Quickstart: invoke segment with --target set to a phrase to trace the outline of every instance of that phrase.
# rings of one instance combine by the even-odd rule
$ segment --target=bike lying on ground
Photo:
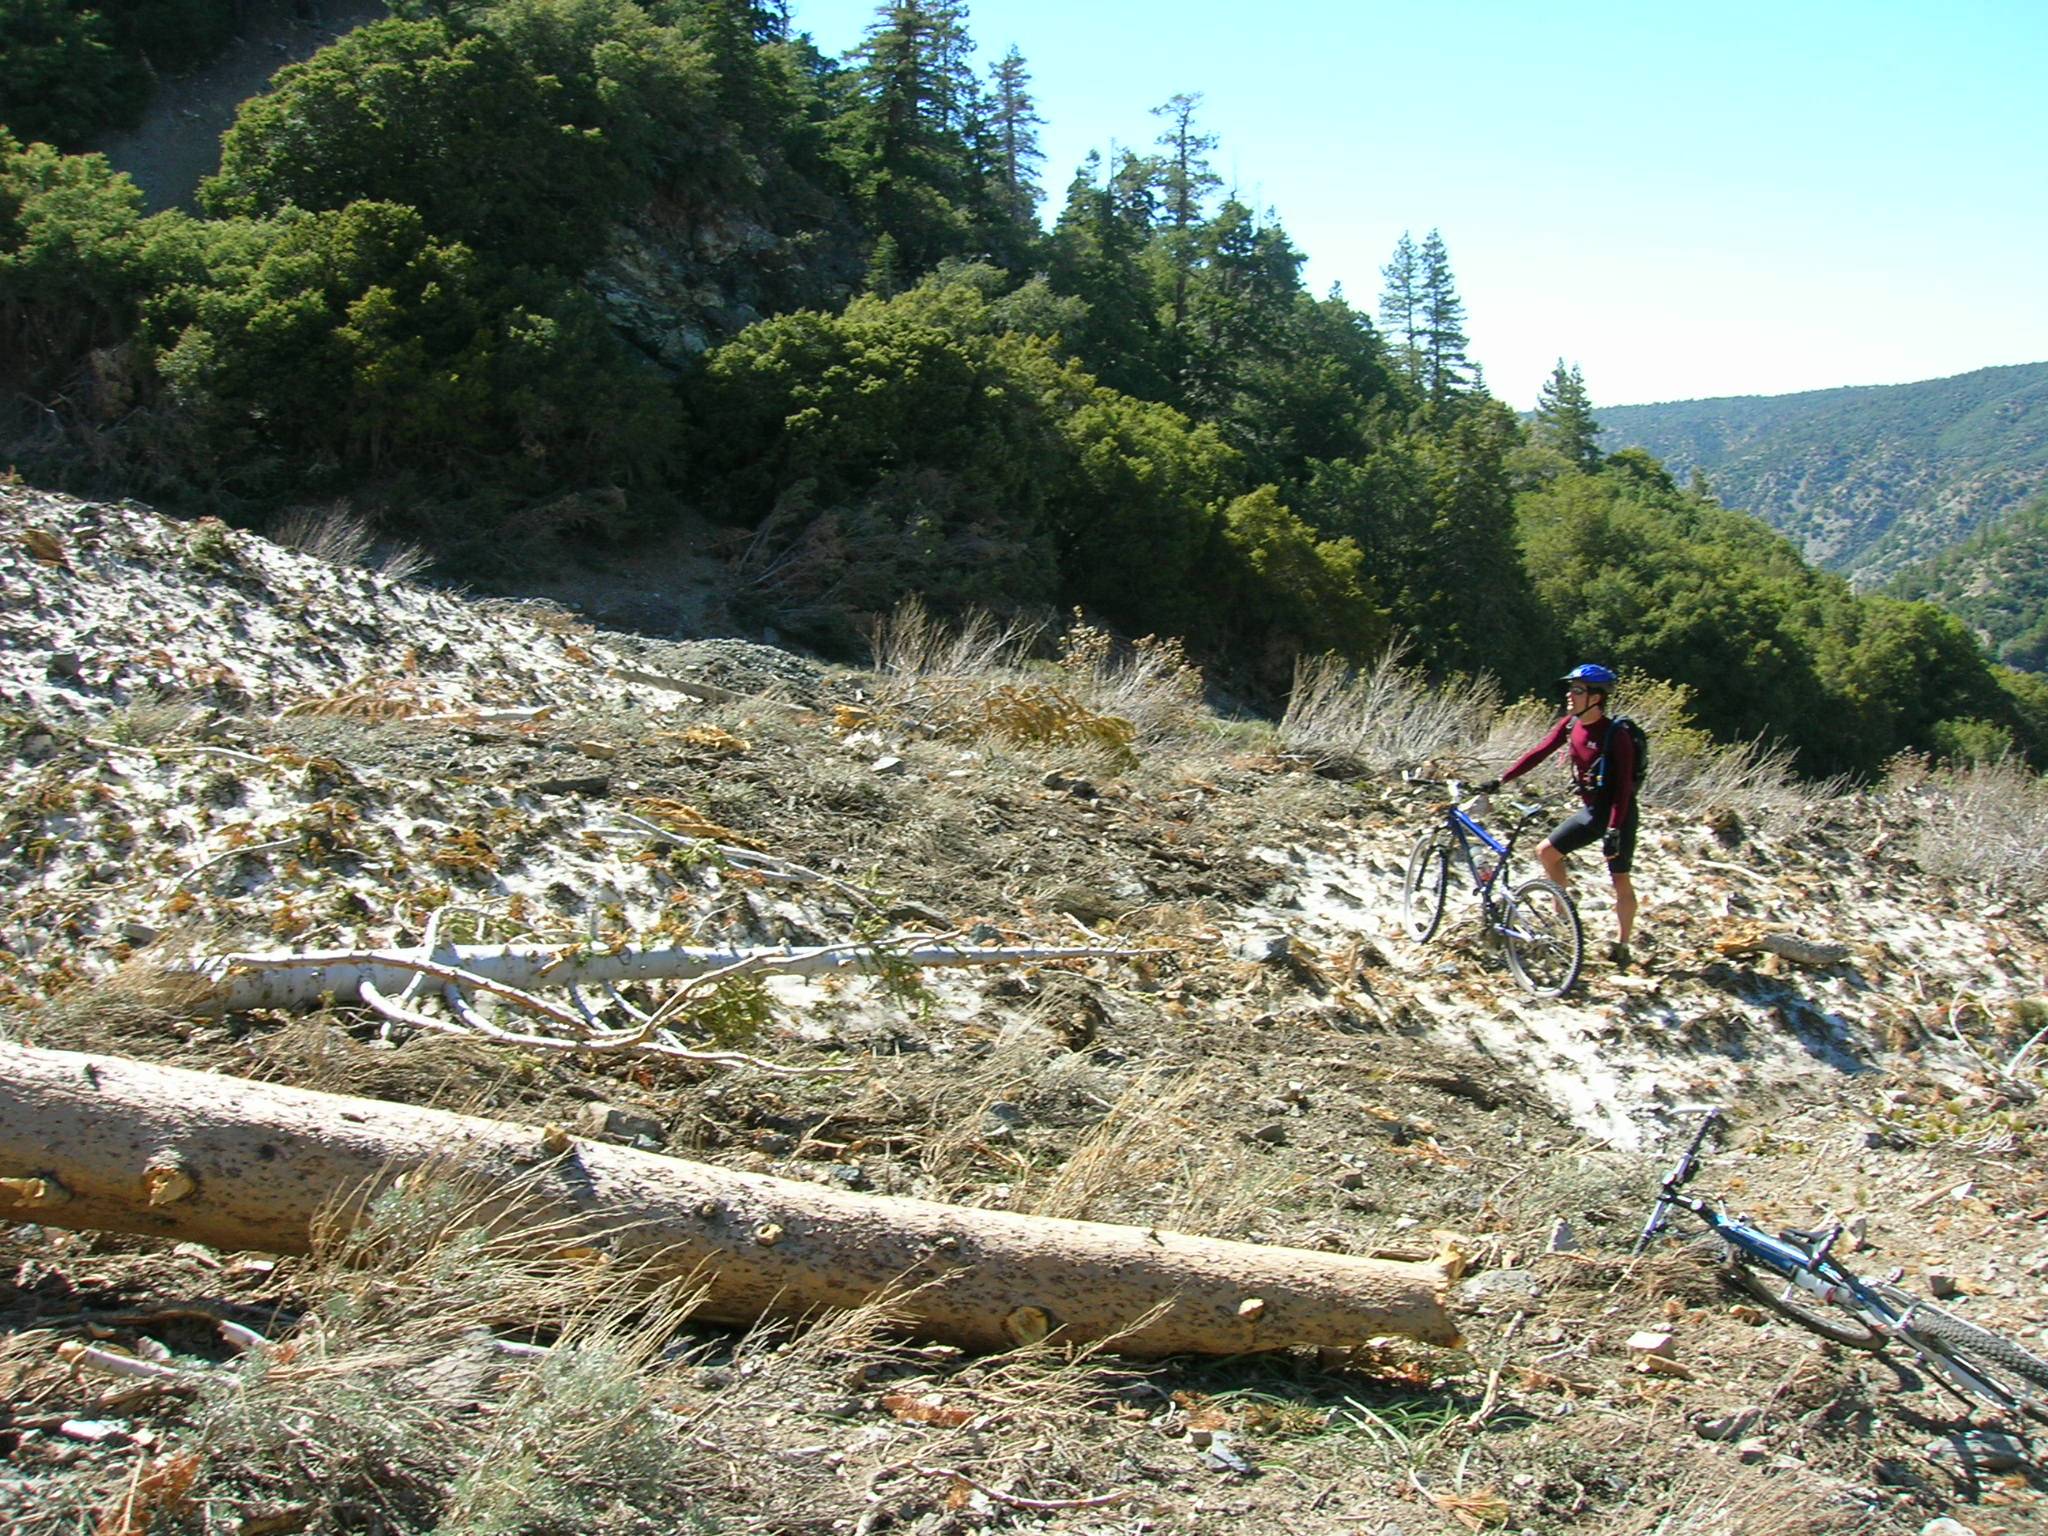
[[[1465,800],[1465,785],[1450,779],[1451,801],[1435,809],[1439,820],[1419,836],[1409,857],[1404,884],[1404,924],[1410,937],[1424,943],[1434,935],[1442,918],[1453,867],[1462,869],[1479,901],[1484,928],[1499,938],[1509,968],[1528,992],[1548,998],[1564,994],[1577,979],[1584,953],[1583,930],[1574,901],[1562,887],[1547,878],[1530,879],[1508,889],[1509,861],[1515,844],[1531,824],[1545,817],[1540,806],[1517,804],[1517,820],[1503,843],[1479,821],[1492,810],[1484,793]]]
[[[1690,1211],[1710,1229],[1725,1280],[1819,1337],[1875,1353],[1898,1341],[1914,1352],[1944,1385],[1999,1407],[2048,1422],[2048,1362],[2006,1339],[1939,1308],[1898,1287],[1896,1271],[1885,1281],[1864,1280],[1831,1256],[1843,1228],[1838,1224],[1823,1231],[1784,1230],[1774,1237],[1740,1219],[1728,1217],[1709,1201],[1681,1193],[1698,1168],[1700,1149],[1721,1111],[1702,1109],[1701,1124],[1671,1172],[1661,1182],[1659,1195],[1634,1251],[1639,1254],[1666,1225],[1672,1206]]]

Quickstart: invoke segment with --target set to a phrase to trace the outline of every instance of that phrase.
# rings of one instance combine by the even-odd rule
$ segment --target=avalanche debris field
[[[1433,795],[1388,765],[1292,750],[1269,725],[1108,707],[1116,668],[1101,646],[1061,670],[840,669],[739,639],[662,640],[596,629],[556,603],[476,600],[313,558],[221,524],[0,488],[0,1032],[12,1040],[487,1116],[845,1189],[1364,1255],[1460,1255],[1458,1350],[1379,1340],[1349,1350],[1138,1362],[1047,1342],[988,1358],[893,1334],[882,1309],[738,1331],[690,1321],[686,1293],[647,1294],[592,1256],[464,1229],[460,1204],[412,1186],[304,1258],[19,1224],[0,1226],[0,1523],[20,1532],[605,1531],[789,1532],[1798,1533],[2048,1530],[2047,1432],[1962,1404],[1900,1358],[1830,1346],[1734,1295],[1676,1239],[1635,1260],[1630,1247],[1693,1104],[1723,1105],[1730,1123],[1695,1187],[1774,1227],[1847,1222],[1855,1267],[1954,1292],[1953,1309],[2048,1354],[2048,1173],[2041,1162],[2048,941],[2038,899],[1926,866],[1929,841],[1968,839],[1934,774],[1747,806],[1647,797],[1636,962],[1611,966],[1607,893],[1583,879],[1588,968],[1562,1001],[1523,994],[1460,907],[1426,947],[1403,932],[1401,874]],[[182,961],[244,952],[386,949],[435,941],[879,947],[880,962],[817,978],[740,973],[665,1015],[682,1055],[536,1047],[534,1022],[482,1005],[416,1025],[356,1004],[197,1013],[174,976]],[[933,938],[964,946],[1122,948],[1128,956],[925,971],[886,957]],[[600,1025],[653,1015],[663,998],[627,987],[585,999]],[[1770,952],[1772,934],[1835,948],[1824,965]]]

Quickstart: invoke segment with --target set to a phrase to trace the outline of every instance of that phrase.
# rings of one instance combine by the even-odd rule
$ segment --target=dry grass
[[[875,671],[896,683],[914,685],[940,679],[957,680],[1009,677],[1023,673],[1024,663],[1043,632],[1037,626],[999,623],[986,613],[971,613],[959,628],[950,628],[935,618],[915,596],[903,602],[871,627],[868,638]]]
[[[157,963],[137,960],[126,963],[105,977],[81,981],[30,1007],[0,1017],[0,1037],[47,1049],[158,1055],[187,1041],[190,1031],[186,1022],[195,1003],[209,988],[202,978],[172,973]]]
[[[1332,655],[1298,662],[1289,702],[1278,729],[1281,748],[1323,766],[1342,765],[1358,770],[1396,771],[1443,759],[1468,759],[1476,764],[1502,706],[1498,689],[1491,679],[1462,680],[1441,688],[1431,688],[1421,674],[1405,665],[1401,647],[1392,645],[1369,667],[1358,671]]]
[[[2048,896],[2048,864],[2041,852],[2048,844],[2048,779],[2030,772],[2014,759],[1931,770],[1917,758],[1896,763],[1887,788],[1892,798],[1906,801],[1918,810],[1919,824],[1910,847],[1921,868],[1941,877],[1998,891],[2002,895],[2037,901]]]
[[[273,542],[331,564],[373,569],[390,580],[405,580],[417,575],[432,563],[431,557],[416,544],[388,548],[379,558],[377,537],[366,520],[342,500],[321,507],[307,506],[288,510],[272,526],[268,535]]]
[[[145,691],[109,713],[99,733],[108,740],[125,745],[140,746],[159,745],[180,737],[206,716],[206,710],[192,702],[168,699],[153,691]]]
[[[1113,1197],[1156,1184],[1174,1174],[1184,1135],[1193,1129],[1189,1112],[1210,1090],[1200,1073],[1144,1073],[1131,1084],[1047,1180],[1033,1187],[1018,1207],[1031,1215],[1077,1219],[1098,1219]]]
[[[1000,623],[986,614],[970,614],[957,628],[940,623],[917,599],[909,599],[872,627],[869,638],[875,669],[886,680],[882,703],[891,711],[918,719],[932,732],[953,738],[1005,744],[1090,769],[1115,773],[1135,766],[1143,752],[1196,736],[1205,721],[1202,678],[1176,642],[1148,636],[1125,647],[1077,615],[1062,639],[1052,677],[1030,659],[1043,634],[1036,625]],[[856,711],[841,720],[849,728],[865,723]]]
[[[1850,1536],[1878,1528],[1879,1516],[1868,1510],[1845,1505],[1803,1480],[1800,1472],[1730,1464],[1729,1457],[1702,1455],[1683,1464],[1675,1477],[1666,1476],[1644,1486],[1649,1497],[1618,1515],[1618,1523],[1609,1528],[1618,1536]]]
[[[661,1399],[661,1360],[693,1306],[686,1288],[648,1286],[640,1275],[568,1244],[567,1231],[493,1220],[491,1203],[454,1181],[419,1180],[378,1198],[356,1229],[329,1237],[278,1299],[298,1312],[297,1324],[202,1375],[190,1416],[158,1467],[178,1470],[111,1496],[105,1485],[70,1484],[49,1504],[46,1530],[194,1531],[239,1528],[557,1533],[695,1528],[705,1478]]]

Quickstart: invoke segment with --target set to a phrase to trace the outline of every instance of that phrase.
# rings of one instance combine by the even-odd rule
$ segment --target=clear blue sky
[[[2048,0],[1734,0],[1711,6],[1613,0],[1299,0],[1264,7],[1216,0],[969,0],[969,24],[984,71],[1014,44],[1026,58],[1041,116],[1049,212],[1090,148],[1149,148],[1163,124],[1147,110],[1182,92],[1202,92],[1201,125],[1221,139],[1213,163],[1245,203],[1274,212],[1309,259],[1305,278],[1318,294],[1339,282],[1355,307],[1376,314],[1382,268],[1402,232],[1442,231],[1466,308],[1470,350],[1495,395],[1526,409],[1560,357],[1581,367],[1596,406],[1911,381],[2048,358]],[[793,24],[830,55],[855,47],[877,14],[872,0],[793,0]]]

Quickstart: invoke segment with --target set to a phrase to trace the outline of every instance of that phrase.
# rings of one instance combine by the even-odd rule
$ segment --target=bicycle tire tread
[[[1911,1331],[1944,1345],[1967,1361],[1999,1365],[2037,1389],[2033,1397],[2022,1402],[2036,1418],[2048,1418],[2048,1360],[2041,1359],[2011,1340],[1921,1301],[1912,1315]]]

